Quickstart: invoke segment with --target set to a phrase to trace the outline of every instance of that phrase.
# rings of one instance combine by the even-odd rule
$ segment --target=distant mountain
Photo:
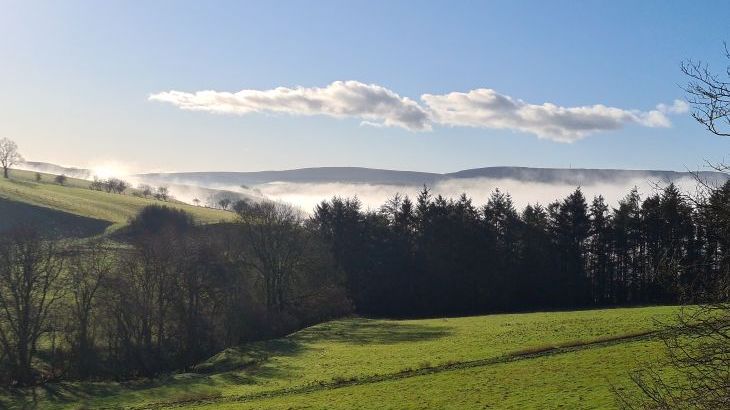
[[[620,183],[638,179],[649,180],[666,183],[685,178],[693,178],[698,177],[705,181],[718,182],[725,182],[729,176],[720,172],[702,171],[696,173],[656,170],[593,169],[581,169],[513,167],[488,167],[460,171],[452,173],[444,174],[444,177],[452,179],[463,178],[475,178],[506,179],[525,182],[533,182],[551,184],[588,185],[599,183]]]
[[[387,170],[355,167],[321,167],[276,171],[246,172],[188,172],[143,174],[139,176],[147,180],[159,183],[177,183],[210,187],[241,186],[250,186],[278,182],[301,183],[341,183],[403,185],[428,185],[447,180],[481,178],[552,184],[589,185],[600,183],[621,183],[639,179],[665,183],[687,178],[694,178],[693,174],[686,172],[651,170],[590,169],[535,168],[523,167],[490,167],[464,170],[445,174],[422,172]],[[721,183],[727,180],[728,176],[718,172],[702,171],[695,174],[704,180],[714,183]]]
[[[193,172],[147,173],[128,176],[135,183],[141,182],[156,185],[165,185],[181,200],[188,202],[197,197],[204,203],[215,203],[219,198],[247,199],[265,196],[257,189],[275,183],[321,184],[334,183],[384,185],[412,187],[425,185],[431,186],[448,181],[486,179],[494,182],[505,181],[576,186],[589,186],[601,184],[609,184],[628,187],[638,183],[652,183],[663,184],[698,177],[712,185],[720,185],[730,178],[727,174],[710,171],[701,171],[697,173],[656,170],[597,169],[563,168],[540,168],[500,166],[469,169],[448,173],[437,173],[378,169],[358,167],[322,167],[272,171],[244,172]],[[87,179],[93,177],[89,169],[66,167],[48,163],[28,161],[18,168]]]
[[[442,178],[442,174],[422,172],[387,170],[356,167],[321,167],[274,171],[244,172],[190,172],[146,174],[140,175],[146,179],[168,182],[180,181],[182,183],[204,186],[244,186],[263,184],[274,182],[315,183],[335,183],[340,182],[353,183],[411,185],[431,184]]]

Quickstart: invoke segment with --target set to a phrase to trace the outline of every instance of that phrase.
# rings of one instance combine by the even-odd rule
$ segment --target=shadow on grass
[[[278,339],[268,341],[249,343],[238,347],[226,349],[194,368],[195,373],[181,373],[164,375],[150,379],[140,379],[123,382],[71,382],[49,383],[34,388],[14,389],[0,389],[0,409],[31,409],[76,404],[75,408],[95,408],[102,404],[108,406],[104,399],[120,395],[125,395],[120,402],[126,405],[170,398],[181,399],[194,399],[200,397],[211,397],[221,393],[215,388],[233,384],[253,384],[264,379],[281,379],[290,377],[291,369],[283,366],[271,366],[268,362],[271,357],[292,356],[300,353],[303,349],[302,344],[286,339]]]
[[[434,340],[448,336],[453,332],[446,326],[427,325],[360,318],[346,320],[326,323],[302,331],[292,336],[293,339],[308,343],[325,342],[333,342],[357,344],[392,344]]]
[[[41,408],[66,405],[73,403],[79,408],[92,408],[108,404],[105,400],[117,395],[118,403],[129,405],[172,398],[176,400],[187,399],[213,397],[220,394],[219,387],[234,384],[255,384],[266,380],[287,379],[295,376],[295,367],[271,360],[280,357],[297,356],[314,347],[314,343],[389,344],[435,340],[450,335],[452,330],[448,326],[425,325],[357,318],[321,324],[301,331],[286,338],[250,343],[226,349],[194,367],[194,373],[185,373],[165,375],[152,379],[143,379],[125,382],[75,382],[49,383],[34,389],[0,390],[0,408]]]
[[[258,342],[254,342],[234,347],[228,348],[213,356],[207,360],[195,366],[193,370],[198,373],[215,373],[247,368],[261,367],[267,361],[272,357],[294,356],[302,352],[304,348],[301,344],[294,340],[287,338],[285,339],[277,339]]]
[[[106,221],[80,216],[56,210],[0,198],[0,234],[21,226],[30,226],[51,239],[68,238],[79,238],[93,236],[103,233],[113,223]]]

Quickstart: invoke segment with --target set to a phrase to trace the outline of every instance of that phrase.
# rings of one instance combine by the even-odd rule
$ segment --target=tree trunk
[[[18,385],[22,386],[26,386],[30,385],[32,380],[31,363],[30,353],[26,343],[28,342],[22,337],[18,344],[18,351],[16,375]]]

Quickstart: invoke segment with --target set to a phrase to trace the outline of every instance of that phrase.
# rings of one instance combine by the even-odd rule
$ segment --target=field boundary
[[[465,369],[481,367],[562,354],[594,348],[606,347],[619,344],[655,338],[661,331],[653,330],[595,339],[590,341],[572,341],[550,346],[542,346],[524,349],[491,358],[453,362],[432,366],[428,366],[415,369],[405,369],[397,372],[364,376],[347,379],[314,382],[304,385],[241,395],[215,396],[200,398],[165,401],[136,406],[123,407],[130,410],[157,409],[180,407],[194,405],[202,405],[226,403],[247,402],[290,395],[295,395],[396,380]]]

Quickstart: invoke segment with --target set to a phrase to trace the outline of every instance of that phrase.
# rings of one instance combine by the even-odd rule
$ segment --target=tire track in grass
[[[208,405],[225,403],[246,402],[283,396],[302,394],[348,387],[403,379],[471,368],[482,367],[574,352],[588,349],[605,347],[625,343],[655,338],[661,332],[653,330],[596,339],[588,342],[575,341],[552,346],[545,346],[529,348],[491,358],[454,362],[449,362],[444,364],[413,369],[408,368],[397,372],[356,377],[351,379],[347,379],[313,382],[309,384],[242,395],[218,396],[157,402],[139,406],[124,407],[129,410],[158,409],[197,405]]]

